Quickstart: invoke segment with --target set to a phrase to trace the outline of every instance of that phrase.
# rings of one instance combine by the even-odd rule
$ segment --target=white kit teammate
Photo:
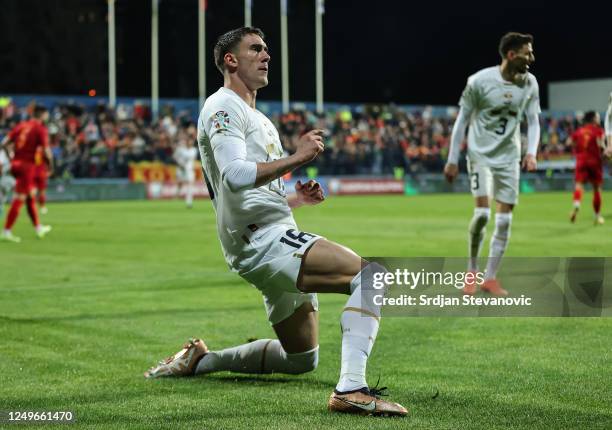
[[[195,178],[194,163],[197,159],[198,151],[195,146],[189,145],[185,139],[181,137],[173,154],[173,158],[177,164],[176,176],[178,184],[177,193],[180,193],[181,187],[185,193],[185,202],[187,207],[191,208],[193,204],[193,195]]]
[[[7,200],[9,194],[13,188],[15,184],[15,179],[11,176],[10,171],[10,159],[5,149],[0,149],[0,216],[4,210],[4,206]]]
[[[518,201],[521,150],[520,125],[522,118],[526,116],[528,127],[527,136],[528,140],[527,151],[522,164],[524,170],[533,171],[537,168],[536,157],[540,134],[539,115],[540,111],[538,84],[535,77],[527,71],[535,60],[532,47],[533,39],[532,35],[510,32],[502,37],[498,50],[503,60],[500,65],[483,69],[469,77],[460,101],[460,110],[452,131],[448,160],[444,172],[448,181],[452,182],[458,174],[458,161],[461,143],[468,125],[468,169],[472,194],[475,198],[475,211],[469,226],[469,273],[478,271],[477,259],[484,240],[485,228],[490,217],[489,195],[496,200],[495,228],[491,241],[484,282],[480,289],[502,297],[508,294],[495,278],[510,237],[513,207]],[[476,291],[476,283],[470,283],[464,288],[463,293],[473,295]]]
[[[316,292],[350,294],[341,317],[342,337],[342,361],[339,381],[329,400],[328,407],[332,411],[369,415],[406,415],[407,411],[401,405],[380,399],[381,390],[368,387],[365,376],[366,366],[379,327],[380,309],[371,298],[375,291],[362,284],[362,280],[382,268],[374,264],[368,264],[349,249],[316,235],[300,231],[292,215],[292,208],[320,203],[325,199],[318,183],[296,184],[296,195],[287,197],[282,176],[314,159],[324,148],[320,130],[314,130],[300,137],[295,154],[284,157],[278,133],[271,121],[255,108],[257,90],[267,85],[270,56],[261,31],[255,28],[245,27],[228,32],[219,38],[214,49],[215,62],[224,77],[224,86],[206,100],[198,121],[198,141],[208,187],[216,213],[218,232],[225,258],[230,268],[262,292],[269,321],[279,339],[263,339],[224,350],[210,351],[201,339],[191,340],[177,353],[146,372],[144,377],[181,376],[226,371],[245,373],[277,373],[299,374],[315,370],[318,362],[318,304]]]
[[[604,125],[606,140],[606,156],[612,157],[612,92],[610,92],[608,105],[604,121]]]

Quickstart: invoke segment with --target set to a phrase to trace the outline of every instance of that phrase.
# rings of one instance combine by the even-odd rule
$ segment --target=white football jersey
[[[193,171],[194,167],[194,162],[197,158],[198,151],[197,148],[180,145],[176,149],[173,155],[174,159],[181,168],[186,171]]]
[[[246,161],[259,163],[273,161],[283,157],[283,151],[278,132],[273,124],[265,115],[249,106],[232,90],[223,87],[206,99],[198,120],[198,143],[205,175],[210,191],[217,218],[217,227],[225,258],[231,269],[238,270],[238,264],[245,256],[245,231],[271,224],[286,224],[295,228],[295,222],[286,197],[284,182],[281,178],[259,187],[236,192],[232,192],[223,184],[220,172],[213,154],[214,150],[223,150],[223,145],[246,145]]]
[[[460,101],[460,105],[470,120],[468,135],[468,156],[470,161],[487,166],[500,166],[515,162],[521,158],[520,124],[524,114],[537,114],[541,112],[539,102],[539,88],[536,78],[528,72],[521,85],[503,80],[499,66],[493,66],[482,70],[469,77]]]

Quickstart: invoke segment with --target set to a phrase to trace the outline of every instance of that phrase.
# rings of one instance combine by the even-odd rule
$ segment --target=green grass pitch
[[[486,428],[561,429],[612,428],[612,319],[550,318],[391,318],[384,320],[368,366],[369,382],[389,385],[391,398],[405,405],[411,413],[407,419],[367,418],[328,414],[325,402],[338,378],[340,346],[339,316],[345,296],[321,296],[320,363],[316,372],[299,376],[247,376],[223,373],[201,377],[147,381],[141,375],[149,366],[177,350],[189,336],[202,336],[213,350],[245,342],[248,337],[272,337],[259,293],[227,269],[221,255],[211,203],[200,200],[190,212],[177,202],[113,202],[52,204],[44,220],[55,228],[43,241],[36,240],[24,210],[14,232],[23,238],[22,244],[0,243],[0,410],[74,410],[79,428],[264,428],[268,429],[347,428],[428,428],[437,429]],[[410,197],[332,197],[319,206],[296,210],[299,227],[351,247],[363,256],[465,256],[467,224],[472,212],[470,196],[446,194]],[[612,192],[602,196],[608,223],[594,228],[588,192],[577,225],[568,224],[571,193],[525,194],[515,212],[508,256],[612,256]]]

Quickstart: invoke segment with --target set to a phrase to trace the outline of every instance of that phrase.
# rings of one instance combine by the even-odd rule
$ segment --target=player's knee
[[[319,356],[319,346],[309,351],[301,353],[287,354],[287,359],[292,363],[290,374],[301,374],[313,371],[317,368],[318,364]]]
[[[497,213],[495,221],[495,236],[502,238],[509,238],[510,234],[512,219],[512,213]]]
[[[379,294],[384,294],[388,286],[385,280],[388,269],[376,262],[370,262],[364,266],[360,272],[355,277],[352,282],[352,291],[356,289],[357,284],[361,286],[362,292],[367,292]]]
[[[474,210],[474,214],[473,219],[470,225],[470,232],[475,233],[480,232],[487,224],[490,218],[490,212],[491,214],[490,208],[480,207],[476,207]]]

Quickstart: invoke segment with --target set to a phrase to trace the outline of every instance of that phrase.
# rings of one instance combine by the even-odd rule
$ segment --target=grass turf
[[[380,375],[382,384],[391,386],[391,398],[409,407],[410,417],[402,420],[333,415],[326,411],[326,401],[338,377],[340,348],[339,315],[346,299],[342,296],[321,296],[320,365],[315,372],[300,376],[250,376],[225,373],[185,379],[145,381],[141,373],[158,360],[176,351],[189,336],[202,336],[213,349],[244,343],[248,337],[272,337],[259,293],[225,268],[215,230],[214,214],[210,203],[201,201],[190,212],[179,202],[113,202],[52,204],[44,220],[55,228],[45,240],[38,242],[24,212],[14,232],[23,238],[22,244],[0,243],[0,318],[1,356],[0,410],[74,410],[80,428],[347,428],[612,428],[612,320],[571,318],[388,318],[383,323],[368,368],[370,383]],[[472,211],[469,196],[448,194],[411,197],[355,197],[331,198],[322,205],[295,211],[301,230],[316,232],[368,256],[464,256],[466,249],[466,227]],[[508,256],[612,256],[612,223],[594,228],[587,204],[574,226],[567,219],[571,198],[567,193],[525,194],[516,210]],[[612,201],[612,193],[606,193],[603,202]]]

